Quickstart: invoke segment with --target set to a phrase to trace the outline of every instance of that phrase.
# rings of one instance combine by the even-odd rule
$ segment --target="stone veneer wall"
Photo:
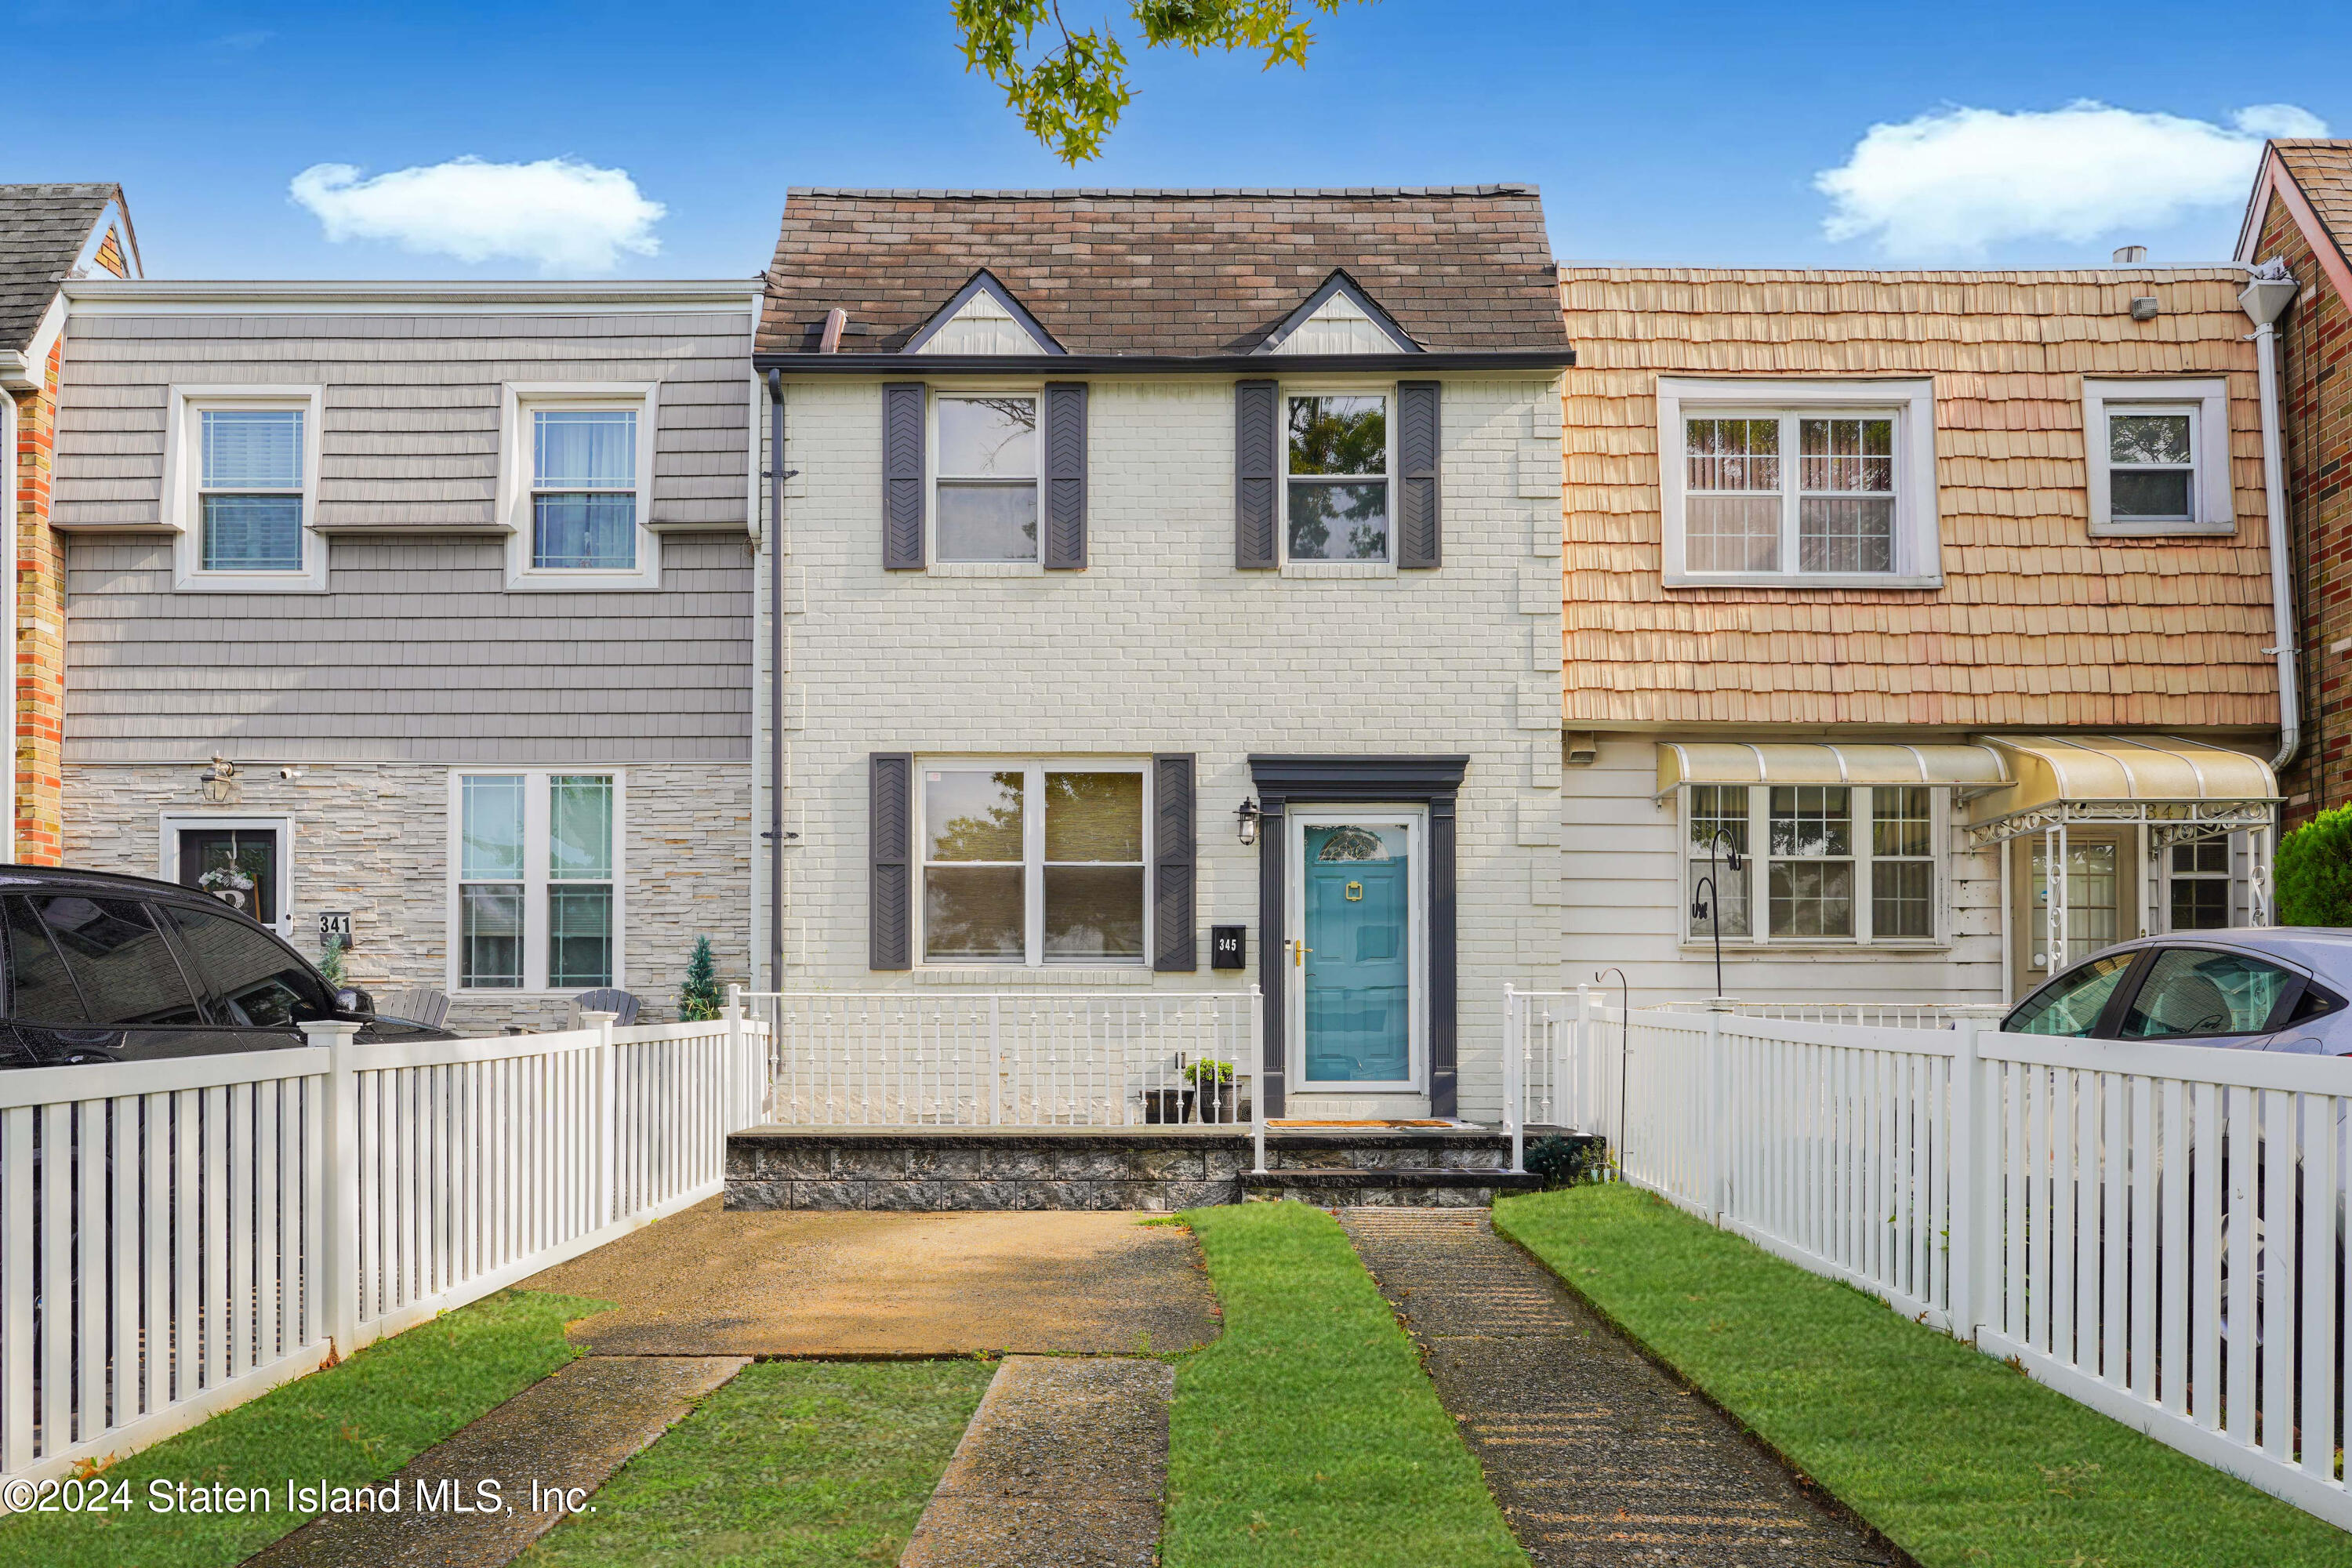
[[[293,817],[291,927],[297,947],[311,952],[310,921],[321,910],[351,910],[356,939],[347,964],[352,982],[378,994],[412,985],[448,990],[448,767],[430,764],[304,764],[289,782],[272,765],[242,768],[236,804],[208,807],[197,796],[198,761],[181,765],[67,763],[66,859],[74,866],[156,876],[161,815]],[[623,982],[643,1002],[642,1022],[669,1022],[695,936],[710,936],[721,983],[747,981],[752,828],[750,770],[742,764],[646,764],[619,766],[625,777]],[[461,1032],[488,1033],[508,1025],[560,1028],[568,1016],[570,993],[454,996],[447,1026]]]

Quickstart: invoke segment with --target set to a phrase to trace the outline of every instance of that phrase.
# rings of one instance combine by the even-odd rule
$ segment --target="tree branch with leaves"
[[[1126,48],[1108,23],[1074,31],[1063,18],[1056,0],[952,0],[969,69],[982,70],[1005,92],[1007,102],[1038,140],[1071,165],[1095,159],[1131,99]],[[1209,48],[1258,53],[1266,70],[1283,64],[1304,66],[1312,42],[1310,17],[1373,0],[1132,0],[1131,12],[1146,47],[1178,47],[1197,57]],[[1047,47],[1034,47],[1042,31]]]

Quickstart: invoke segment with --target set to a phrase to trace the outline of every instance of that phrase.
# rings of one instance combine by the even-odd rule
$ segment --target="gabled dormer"
[[[1066,352],[1001,281],[984,268],[975,273],[949,302],[939,310],[910,339],[903,352],[910,353],[994,355],[1062,355]]]
[[[1342,269],[1335,269],[1319,288],[1271,331],[1255,353],[1281,355],[1421,353],[1421,347]]]

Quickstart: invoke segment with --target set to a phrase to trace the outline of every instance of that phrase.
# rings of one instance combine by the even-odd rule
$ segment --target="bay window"
[[[919,908],[922,961],[927,964],[1140,965],[1145,962],[1147,774],[1142,762],[922,761],[919,769],[917,842],[922,860]]]
[[[1723,938],[1759,942],[1926,942],[1938,939],[1939,808],[1934,789],[1918,785],[1694,785],[1684,790],[1686,892],[1695,897],[1710,870],[1709,844],[1715,844],[1714,876]],[[1709,941],[1717,930],[1713,909],[1707,916],[1691,915],[1685,935],[1691,941]],[[1731,870],[1726,847],[1738,848],[1743,865]]]
[[[618,985],[620,778],[612,773],[461,773],[453,779],[453,966],[456,989],[532,991],[590,989]]]

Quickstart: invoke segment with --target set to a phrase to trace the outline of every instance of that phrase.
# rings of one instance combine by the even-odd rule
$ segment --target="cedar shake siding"
[[[1502,184],[1427,189],[976,192],[794,189],[788,195],[759,344],[761,355],[814,353],[827,310],[845,310],[841,353],[897,353],[981,270],[991,272],[1068,354],[1195,355],[1246,354],[1341,269],[1423,350],[1564,351],[1539,197],[1534,186]]]
[[[1696,725],[2204,730],[2262,738],[2277,728],[2263,499],[2258,395],[2237,268],[1991,272],[1821,271],[1567,267],[1560,272],[1568,331],[1580,353],[1565,398],[1565,720],[1570,728],[1649,729]],[[1932,377],[1943,585],[1925,589],[1664,586],[1655,391],[1660,374],[1767,378]],[[2227,377],[2234,535],[2099,538],[2089,535],[2082,382],[2084,377]],[[2153,295],[2160,313],[2144,323],[2131,318],[2130,300]]]

